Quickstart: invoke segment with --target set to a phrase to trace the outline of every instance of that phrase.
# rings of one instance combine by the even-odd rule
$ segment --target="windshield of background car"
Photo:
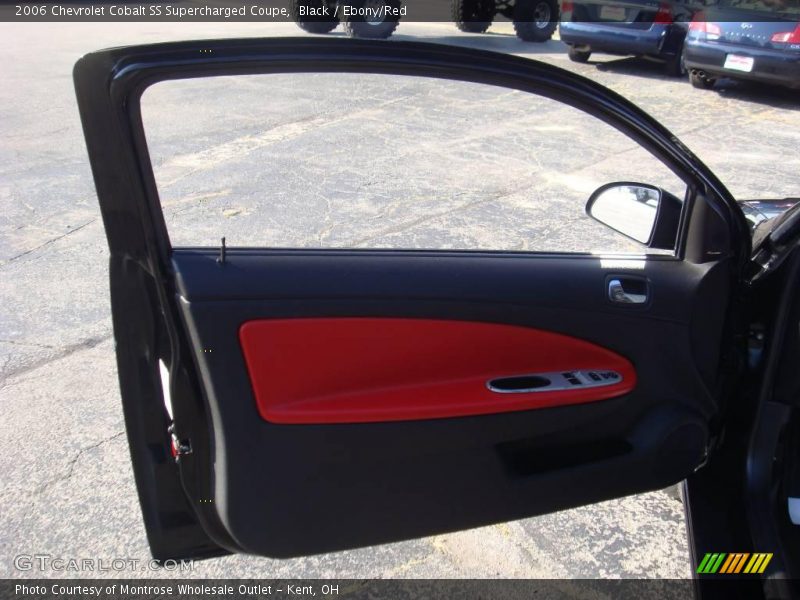
[[[766,18],[771,17],[800,19],[800,0],[719,0],[718,3],[710,3],[710,5],[723,9],[727,8],[739,11],[746,11],[756,13]]]

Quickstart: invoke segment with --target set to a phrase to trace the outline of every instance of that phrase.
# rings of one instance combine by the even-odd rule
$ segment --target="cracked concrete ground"
[[[101,47],[173,39],[299,34],[292,24],[53,24],[0,24],[4,85],[0,91],[0,203],[0,405],[3,411],[0,441],[0,577],[59,576],[59,572],[27,573],[14,570],[13,557],[18,554],[48,553],[64,557],[149,557],[125,442],[116,378],[107,290],[107,251],[75,105],[70,68],[81,54]],[[158,164],[167,212],[176,227],[204,241],[217,238],[220,216],[257,239],[276,240],[291,230],[307,245],[420,244],[482,244],[524,248],[528,236],[564,244],[609,242],[600,232],[590,239],[577,216],[566,225],[537,212],[534,227],[519,226],[505,239],[486,233],[504,229],[500,207],[526,211],[526,173],[519,161],[527,139],[522,135],[493,135],[486,123],[453,147],[431,139],[426,149],[465,160],[482,157],[500,166],[485,143],[506,154],[509,177],[493,168],[476,186],[467,186],[431,166],[429,181],[441,181],[454,202],[444,221],[426,218],[425,194],[415,198],[417,213],[392,204],[386,179],[366,180],[355,190],[340,181],[333,194],[320,191],[314,171],[299,174],[289,190],[260,180],[258,170],[247,172],[273,196],[296,208],[276,220],[259,212],[254,192],[209,166],[209,154],[234,166],[243,152],[281,167],[279,147],[288,166],[300,140],[309,140],[324,123],[332,161],[357,154],[358,145],[340,117],[302,120],[286,111],[271,114],[274,103],[256,111],[230,110],[234,132],[261,123],[262,130],[233,140],[222,124],[199,144],[186,134],[180,119],[162,119],[162,143],[175,155]],[[689,568],[682,508],[674,488],[502,525],[374,548],[285,561],[231,556],[198,563],[191,575],[202,577],[687,577]],[[575,70],[631,98],[680,136],[739,197],[774,197],[797,194],[800,104],[784,92],[728,83],[717,92],[703,93],[661,75],[658,67],[639,60],[599,58],[588,65],[572,65],[559,41],[530,46],[516,41],[507,24],[496,25],[488,36],[460,35],[449,24],[402,24],[396,39],[423,39],[516,53]],[[420,87],[392,105],[378,87],[362,97],[350,93],[349,109],[361,111],[361,122],[374,125],[376,116],[404,110],[404,121],[415,125],[382,150],[395,156],[412,137],[424,137],[423,124],[446,125],[458,103],[480,102],[450,86],[447,104]],[[585,193],[584,187],[566,188],[563,181],[580,181],[580,163],[562,180],[553,178],[536,198],[545,201],[547,189]],[[357,208],[375,221],[348,219],[347,205],[367,197]],[[213,86],[193,90],[197,103],[215,99]],[[165,108],[178,105],[182,91],[162,95]],[[537,156],[545,168],[549,149],[545,144]],[[199,113],[200,124],[213,125],[212,114]],[[164,571],[118,575],[170,576]],[[275,99],[291,101],[286,87]],[[502,99],[514,111],[515,96]],[[504,128],[505,120],[497,118],[491,127]],[[531,129],[543,124],[532,118],[526,123]],[[600,164],[576,152],[575,159]],[[307,203],[292,205],[290,194]]]

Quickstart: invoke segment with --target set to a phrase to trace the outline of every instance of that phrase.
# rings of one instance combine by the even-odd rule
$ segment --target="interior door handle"
[[[646,287],[639,287],[645,293],[635,293],[631,291],[625,291],[623,283],[620,279],[615,278],[608,281],[608,296],[611,301],[616,303],[631,304],[644,304],[648,299]],[[642,285],[638,281],[636,283]]]

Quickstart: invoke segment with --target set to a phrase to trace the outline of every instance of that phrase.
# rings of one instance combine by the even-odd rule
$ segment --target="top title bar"
[[[60,2],[11,2],[0,0],[0,22],[74,22],[155,21],[200,22],[208,21],[309,22],[320,23],[327,22],[358,21],[378,25],[384,21],[445,22],[453,21],[453,4],[469,0],[387,0],[379,1],[353,0],[193,0],[141,2],[89,2],[64,0]],[[666,7],[680,8],[670,13],[683,16],[675,22],[693,20],[727,20],[708,13],[718,8],[734,8],[744,13],[749,21],[800,20],[800,0],[616,0],[581,0],[570,3],[569,16],[573,21],[572,5],[577,4],[596,7],[582,12],[581,21],[609,23],[608,14],[634,15],[637,22],[645,23],[650,12],[655,16]],[[511,20],[520,20],[536,13],[531,6],[540,0],[492,0],[496,3],[495,12]],[[486,16],[469,17],[470,11],[460,10],[463,20],[485,20]],[[604,11],[596,8],[605,6],[615,9]],[[622,23],[627,20],[627,16],[618,20]]]

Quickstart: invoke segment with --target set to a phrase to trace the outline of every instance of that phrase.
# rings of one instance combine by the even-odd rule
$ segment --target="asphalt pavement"
[[[179,39],[303,35],[293,24],[107,24],[4,24],[0,25],[1,86],[0,93],[0,405],[0,577],[74,576],[79,574],[19,569],[18,555],[148,559],[148,551],[130,467],[118,391],[107,287],[107,249],[70,78],[73,64],[84,53],[104,47]],[[171,229],[181,242],[207,244],[229,231],[244,231],[242,242],[332,246],[491,247],[527,249],[532,235],[548,249],[563,249],[623,242],[588,226],[578,204],[573,217],[554,217],[549,204],[536,213],[524,213],[533,175],[520,159],[524,140],[508,135],[564,123],[560,112],[531,114],[511,128],[502,111],[521,111],[516,97],[470,126],[471,135],[454,145],[424,124],[475,117],[465,108],[487,106],[483,93],[443,87],[444,100],[427,89],[396,81],[365,88],[361,80],[342,106],[315,103],[300,87],[280,86],[270,98],[255,83],[220,122],[213,111],[180,112],[183,104],[213,106],[221,90],[213,84],[157,92],[151,103],[156,128],[151,141],[162,144],[155,164]],[[515,522],[367,549],[282,561],[244,555],[197,562],[189,575],[200,577],[352,578],[429,577],[689,577],[690,571],[682,504],[674,488]],[[484,35],[460,34],[452,25],[402,23],[394,39],[431,41],[512,53],[558,65],[594,79],[634,101],[678,135],[741,199],[781,197],[800,194],[800,100],[780,90],[727,82],[705,93],[664,75],[658,65],[639,59],[599,57],[582,66],[570,62],[560,41],[529,45],[516,40],[506,22]],[[537,173],[552,173],[558,163],[562,174],[536,190],[537,199],[556,189],[580,199],[588,188],[564,183],[593,164],[588,135],[573,149],[543,147],[541,156],[558,149],[564,157],[539,164]],[[364,177],[357,160],[369,139],[381,139],[382,165],[424,137],[426,150],[442,158],[430,163],[410,154],[377,177]],[[403,188],[401,167],[423,170],[428,179],[415,184],[414,211],[392,204],[391,194]],[[481,161],[487,174],[477,182],[447,176],[447,160]],[[319,139],[323,128],[329,149],[321,163],[303,162],[305,145]],[[422,217],[431,193],[454,198],[433,220]],[[344,156],[358,164],[333,182],[326,179]],[[375,127],[398,115],[396,134],[390,143]],[[105,572],[102,576],[171,576],[169,571]],[[492,221],[502,206],[522,210],[520,218]],[[263,209],[265,197],[282,199],[282,217]],[[261,160],[261,167],[242,166],[242,153]],[[205,136],[195,141],[186,134],[205,124]],[[290,185],[279,191],[276,174],[288,174]],[[266,119],[274,119],[265,135],[254,129]],[[303,122],[293,98],[305,97]],[[313,83],[321,91],[334,85],[323,78]],[[488,231],[506,232],[510,221],[518,222],[512,236]],[[612,158],[608,168],[622,168],[626,160]],[[403,102],[391,103],[398,90],[406,90]],[[364,135],[353,135],[354,118],[361,127]],[[349,185],[348,173],[363,179]],[[469,195],[480,192],[491,202]]]

